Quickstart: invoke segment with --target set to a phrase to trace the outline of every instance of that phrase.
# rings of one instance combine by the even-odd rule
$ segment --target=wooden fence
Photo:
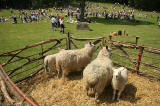
[[[43,70],[43,60],[45,56],[49,54],[56,53],[58,50],[58,48],[62,48],[67,47],[64,49],[75,49],[82,48],[82,45],[81,47],[83,41],[91,41],[95,44],[100,46],[104,45],[108,45],[111,47],[112,51],[112,58],[113,62],[117,65],[124,66],[131,70],[132,70],[138,74],[139,74],[151,77],[160,80],[160,57],[159,59],[160,53],[160,49],[152,48],[145,46],[138,45],[138,40],[136,37],[136,43],[130,43],[120,42],[112,40],[112,37],[110,36],[107,38],[102,37],[92,38],[76,38],[75,36],[68,34],[66,38],[58,39],[53,39],[34,44],[25,47],[20,49],[15,50],[0,54],[0,60],[3,64],[2,65],[11,79],[16,83],[17,83],[32,77],[38,73],[39,71]],[[26,51],[29,51],[30,55],[26,54]]]
[[[112,59],[115,65],[127,67],[130,70],[137,73],[137,74],[145,76],[149,78],[153,78],[159,80],[160,80],[160,49],[156,48],[152,48],[147,46],[142,45],[138,45],[138,41],[139,37],[135,37],[135,42],[131,43],[121,42],[112,40],[112,36],[109,36],[108,39],[103,37],[95,38],[76,38],[76,37],[72,35],[72,36],[68,34],[67,39],[68,44],[67,47],[68,49],[75,48],[77,49],[78,47],[76,43],[73,42],[76,41],[83,41],[96,40],[96,41],[92,43],[96,44],[100,43],[101,47],[103,45],[109,45],[112,50]],[[124,63],[125,61],[129,61],[125,63]],[[121,60],[120,62],[120,58],[122,58]],[[117,57],[117,58],[114,57],[118,56]],[[130,65],[127,64],[131,63],[130,64]],[[71,46],[72,45],[74,46]]]
[[[23,48],[15,50],[0,54],[1,62],[4,61],[2,65],[3,67],[6,71],[10,78],[12,78],[13,81],[17,83],[21,81],[31,77],[38,73],[39,71],[43,69],[43,58],[44,58],[46,53],[52,50],[54,50],[59,47],[63,46],[63,47],[67,44],[63,44],[62,41],[63,41],[67,38],[64,38],[60,39],[52,39],[38,43],[26,46]],[[45,48],[44,46],[47,44],[51,44]],[[25,53],[28,49],[29,54],[30,53],[29,55]],[[31,52],[34,51],[36,52]]]

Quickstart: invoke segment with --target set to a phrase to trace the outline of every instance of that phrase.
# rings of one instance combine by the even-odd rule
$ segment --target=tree
[[[80,20],[81,22],[84,21],[84,17],[85,7],[85,0],[82,0],[80,4],[81,10],[80,16]]]
[[[160,0],[133,0],[135,1],[135,5],[138,9],[139,8],[146,10],[160,10],[159,6],[160,8],[159,3],[160,5]]]

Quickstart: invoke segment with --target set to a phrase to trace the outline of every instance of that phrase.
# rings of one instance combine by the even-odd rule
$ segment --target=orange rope
[[[4,70],[0,64],[0,68],[5,76],[11,84],[21,96],[33,106],[38,106],[32,101],[20,90],[12,81]]]

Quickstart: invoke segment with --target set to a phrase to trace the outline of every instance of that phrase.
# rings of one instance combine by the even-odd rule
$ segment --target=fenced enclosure
[[[53,39],[34,44],[26,46],[23,48],[15,50],[0,54],[0,58],[2,65],[4,69],[12,80],[16,83],[20,82],[31,77],[35,75],[40,71],[43,70],[43,60],[46,55],[51,54],[58,52],[59,48],[68,49],[75,49],[82,48],[85,43],[89,41],[92,41],[92,43],[98,46],[99,46],[99,50],[97,50],[97,54],[98,52],[102,46],[108,45],[112,50],[112,59],[115,65],[123,66],[126,67],[134,72],[138,72],[136,73],[142,75],[152,78],[159,80],[160,80],[160,53],[160,49],[152,48],[145,46],[137,45],[138,39],[136,36],[136,42],[134,43],[130,43],[114,41],[111,36],[107,37],[108,38],[103,37],[91,38],[76,38],[75,36],[71,35],[68,33],[67,37],[59,39]],[[96,53],[95,56],[93,57],[96,57]]]

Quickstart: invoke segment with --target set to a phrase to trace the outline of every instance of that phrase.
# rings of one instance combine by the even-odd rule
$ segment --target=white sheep
[[[92,58],[93,53],[96,51],[97,47],[94,45],[90,43],[89,43],[87,44],[86,44],[84,48],[75,50],[65,50],[58,53],[56,57],[56,67],[59,74],[61,73],[62,73],[62,77],[64,78],[71,72],[78,71],[82,71],[87,65],[88,64],[89,64]],[[57,75],[59,76],[61,75]]]
[[[118,93],[117,100],[119,100],[121,94],[125,87],[125,85],[128,80],[128,70],[126,68],[122,67],[121,67],[117,69],[114,69],[113,67],[113,73],[112,84],[113,92],[113,96],[112,100],[115,100],[116,90],[118,90]]]
[[[46,73],[49,72],[57,72],[56,69],[56,56],[58,53],[50,55],[49,55],[44,58],[44,68]],[[59,52],[63,51],[65,49],[59,49]]]
[[[51,72],[55,71],[56,67],[56,54],[52,54],[54,55],[49,55],[44,58],[44,67],[46,74],[47,72]]]
[[[84,87],[88,96],[88,90],[93,90],[95,95],[95,99],[98,99],[99,95],[103,92],[104,88],[108,86],[111,82],[113,73],[112,68],[112,62],[110,58],[111,54],[111,53],[108,48],[104,47],[103,48],[99,53],[96,59],[94,60],[89,64],[88,65],[84,70],[83,73],[83,79]]]

